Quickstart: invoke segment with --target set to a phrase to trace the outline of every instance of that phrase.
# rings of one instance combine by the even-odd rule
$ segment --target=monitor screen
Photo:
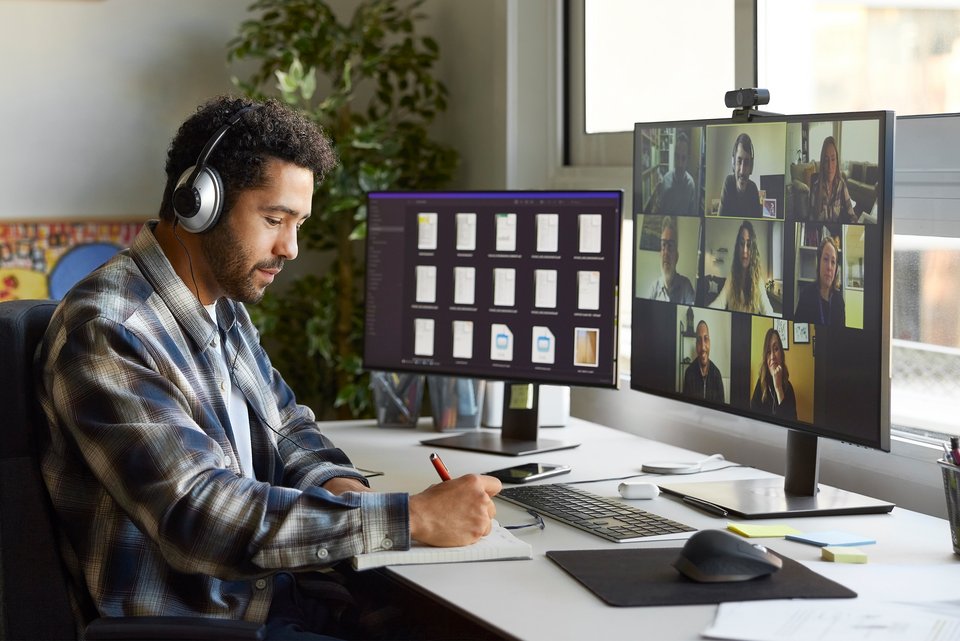
[[[636,124],[634,135],[634,219],[631,388],[768,422],[806,434],[889,450],[889,371],[892,168],[894,113],[885,111]]]
[[[555,384],[614,387],[617,381],[617,326],[622,193],[618,191],[475,191],[466,192],[373,192],[368,195],[367,226],[364,367],[370,369]]]

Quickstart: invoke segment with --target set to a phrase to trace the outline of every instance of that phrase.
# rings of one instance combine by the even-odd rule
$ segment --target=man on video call
[[[732,173],[726,177],[722,187],[719,210],[720,215],[744,217],[760,217],[762,213],[762,205],[757,185],[750,178],[754,164],[754,147],[750,136],[745,133],[740,133],[735,141],[732,154]]]
[[[679,240],[676,220],[671,216],[664,216],[661,225],[660,248],[660,255],[661,275],[654,284],[649,297],[655,300],[673,302],[679,304],[694,304],[695,294],[693,287],[689,279],[675,270],[679,257],[678,244]]]
[[[38,393],[52,431],[41,465],[62,530],[81,617],[184,615],[266,622],[267,638],[320,638],[316,634],[361,634],[346,624],[365,595],[349,594],[345,572],[328,572],[339,562],[361,553],[408,548],[412,539],[438,547],[471,544],[490,531],[499,480],[472,474],[432,486],[418,494],[374,492],[349,458],[322,434],[310,409],[297,403],[291,390],[270,363],[244,305],[258,302],[287,261],[297,258],[299,229],[310,218],[314,188],[337,163],[330,142],[311,121],[275,100],[259,103],[225,95],[207,102],[184,122],[170,145],[159,221],[149,221],[130,246],[73,288],[56,310],[37,358],[43,374]]]
[[[659,194],[659,199],[654,213],[681,215],[697,215],[697,193],[694,181],[687,170],[690,154],[690,145],[688,135],[681,130],[677,135],[674,147],[674,164],[673,169],[665,174],[658,188]]]
[[[699,399],[717,403],[724,403],[724,390],[722,378],[720,371],[710,359],[710,336],[708,324],[704,320],[700,320],[696,328],[696,345],[697,359],[688,366],[684,375],[682,393]]]

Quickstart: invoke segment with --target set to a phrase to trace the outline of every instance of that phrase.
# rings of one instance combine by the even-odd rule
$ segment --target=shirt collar
[[[218,330],[196,296],[187,286],[175,271],[156,239],[154,231],[158,221],[152,220],[144,225],[131,246],[129,253],[157,294],[175,316],[178,323],[197,345],[202,348],[211,344]],[[236,313],[233,307],[235,303],[222,297],[217,303],[217,322],[228,333],[236,322]]]

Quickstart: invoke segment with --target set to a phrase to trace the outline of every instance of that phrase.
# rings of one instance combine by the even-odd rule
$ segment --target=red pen
[[[448,481],[451,479],[451,475],[439,456],[435,452],[430,454],[430,460],[435,468],[442,481]]]

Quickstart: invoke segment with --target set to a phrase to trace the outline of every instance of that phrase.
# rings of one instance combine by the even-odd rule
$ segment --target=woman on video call
[[[835,140],[831,135],[824,140],[822,145],[819,170],[814,179],[811,191],[812,207],[811,216],[813,220],[832,221],[847,223],[857,223],[857,217],[854,211],[854,206],[845,181],[839,169],[839,155]]]
[[[801,322],[808,322],[823,325],[845,326],[845,302],[839,290],[838,249],[836,242],[832,236],[825,234],[818,247],[817,254],[817,278],[815,282],[808,283],[800,292],[794,320]]]
[[[767,295],[760,269],[760,257],[753,225],[748,221],[743,221],[739,227],[734,251],[732,257],[731,273],[725,281],[722,289],[709,307],[713,308],[767,315],[773,315],[774,311]]]
[[[751,410],[782,418],[796,420],[797,416],[796,397],[791,383],[780,336],[776,329],[771,328],[765,333],[763,355],[760,367],[760,373],[753,394],[750,405]]]

